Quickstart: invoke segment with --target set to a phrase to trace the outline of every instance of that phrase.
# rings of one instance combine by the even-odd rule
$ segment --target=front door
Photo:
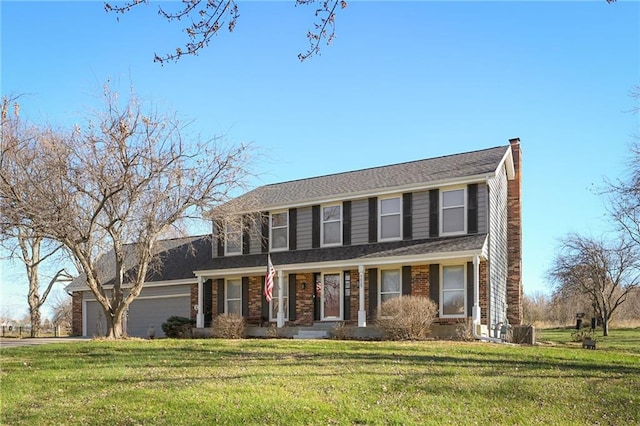
[[[342,319],[343,301],[343,296],[341,274],[338,273],[323,274],[322,281],[321,304],[321,316],[322,320],[338,320]]]

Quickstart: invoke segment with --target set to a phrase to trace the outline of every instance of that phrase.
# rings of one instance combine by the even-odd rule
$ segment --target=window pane
[[[453,208],[443,209],[442,213],[443,229],[443,233],[458,232],[464,231],[464,208],[460,207],[461,208]]]
[[[237,280],[232,280],[227,282],[227,299],[240,299],[241,297],[241,281]]]
[[[464,266],[444,266],[443,269],[443,289],[447,290],[456,289],[464,289]]]
[[[226,313],[231,314],[242,315],[241,306],[241,301],[239,300],[230,300],[227,302],[228,312]]]
[[[324,232],[324,244],[331,244],[340,242],[341,232],[341,226],[340,222],[332,222],[328,223],[325,223],[323,228]]]
[[[398,293],[388,293],[386,294],[381,294],[381,304],[389,300],[399,297],[401,295]]]
[[[442,193],[443,207],[458,206],[464,206],[464,189],[459,189],[461,190],[445,191]]]
[[[281,228],[279,229],[272,229],[272,241],[271,243],[273,248],[287,248],[287,228]]]
[[[228,236],[226,243],[226,251],[229,253],[236,253],[240,252],[241,245],[241,241],[240,238],[233,236]]]
[[[400,293],[400,272],[396,270],[390,270],[388,271],[381,271],[381,292],[386,293],[391,292],[395,292]]]
[[[381,239],[394,238],[400,237],[400,215],[393,215],[391,216],[385,216],[381,217]]]
[[[288,216],[287,213],[282,212],[284,213],[277,213],[272,215],[272,227],[280,227],[285,226],[285,228],[288,224],[288,219],[287,221]]]
[[[448,291],[443,293],[443,315],[455,315],[464,314],[464,291]]]
[[[327,221],[340,220],[340,214],[341,206],[331,206],[327,207],[323,207],[323,221]]]
[[[381,214],[400,213],[400,198],[392,198],[390,199],[385,199],[381,200],[380,205],[380,210]]]

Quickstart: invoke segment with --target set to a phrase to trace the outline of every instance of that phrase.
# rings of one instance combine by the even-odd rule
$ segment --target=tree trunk
[[[116,311],[115,315],[108,311],[105,311],[106,323],[106,333],[105,337],[109,339],[120,339],[125,337],[124,327],[124,310]]]
[[[30,321],[31,327],[30,336],[33,338],[40,336],[41,324],[41,315],[39,307],[39,304],[34,304],[36,305],[30,307]],[[31,305],[31,299],[29,304]]]
[[[607,336],[609,335],[608,330],[609,332],[609,319],[607,316],[603,316],[603,325],[602,323],[603,331],[603,336]]]

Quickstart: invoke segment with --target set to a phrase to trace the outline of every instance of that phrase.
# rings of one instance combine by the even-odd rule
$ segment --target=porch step
[[[299,330],[297,334],[292,337],[295,339],[325,339],[329,338],[329,331],[323,330]]]

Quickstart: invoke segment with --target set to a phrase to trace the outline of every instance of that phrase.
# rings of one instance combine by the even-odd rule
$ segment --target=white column
[[[203,297],[203,278],[200,276],[198,276],[198,293],[197,304],[196,327],[199,328],[204,328],[204,320]]]
[[[474,278],[473,276],[474,281],[473,286],[474,292],[473,296],[474,300],[472,314],[472,318],[473,326],[477,334],[480,334],[481,314],[481,309],[479,303],[479,262],[479,256],[474,254],[473,260]]]
[[[358,323],[358,327],[366,327],[366,322],[365,299],[365,289],[364,268],[363,264],[358,266],[359,276],[359,281],[358,285],[359,291],[359,300]]]
[[[284,325],[284,316],[283,297],[283,293],[284,275],[282,270],[278,270],[278,300],[277,323],[277,327],[281,329]]]

